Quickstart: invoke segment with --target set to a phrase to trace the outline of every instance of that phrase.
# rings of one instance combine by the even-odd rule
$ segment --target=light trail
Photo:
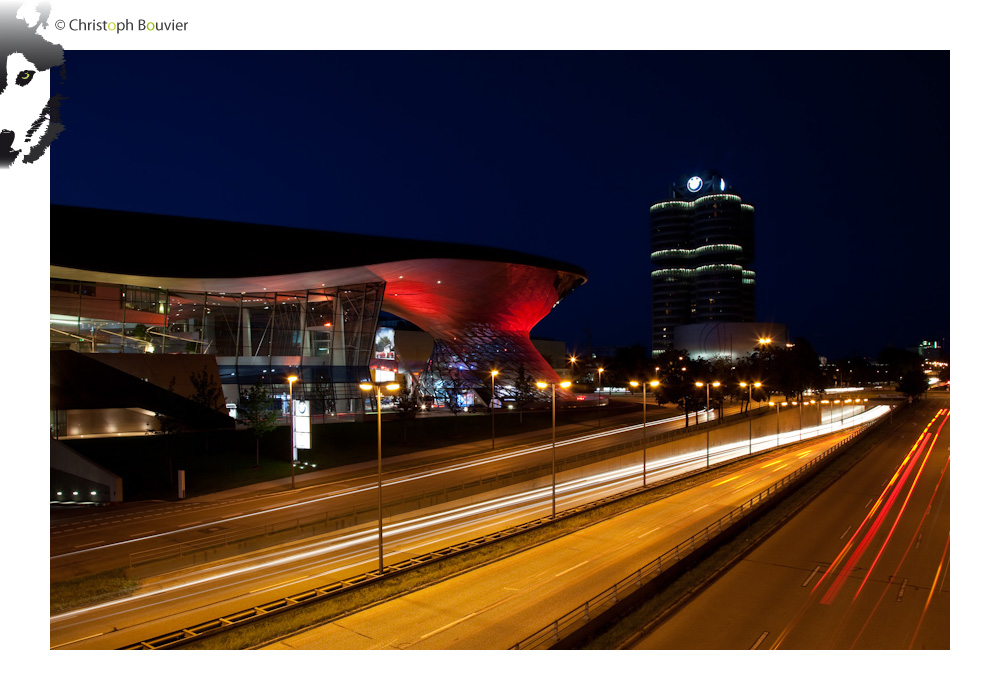
[[[930,444],[917,472],[912,481],[906,496],[898,511],[895,519],[881,546],[854,596],[852,601],[857,599],[875,567],[880,559],[906,509],[923,473],[925,467],[933,452],[934,447],[947,421],[947,416],[941,422]]]
[[[950,460],[949,456],[930,497],[926,508],[913,532],[910,540],[892,575],[891,574],[878,600],[871,610],[867,618],[859,630],[852,643],[850,648],[854,648],[873,617],[889,589],[891,583],[898,575],[906,559],[914,548],[915,544],[919,543],[922,537],[922,530],[928,514],[936,500],[939,489],[948,471]]]
[[[345,488],[317,497],[207,522],[203,522],[152,534],[131,536],[127,539],[91,547],[85,550],[64,553],[50,556],[50,561],[79,554],[83,551],[91,552],[182,533],[236,522],[242,520],[319,503],[361,493],[377,487],[373,484]],[[538,446],[523,448],[500,454],[442,467],[433,467],[415,475],[383,478],[383,488],[419,480],[538,453],[545,453],[552,450],[552,443],[547,443]],[[599,433],[556,441],[557,448],[642,429],[642,424],[605,430]],[[682,421],[683,415],[645,423],[648,428]],[[701,410],[696,416],[705,413]]]
[[[276,559],[273,553],[261,553],[242,558],[238,565],[219,564],[206,569],[194,579],[188,577],[135,593],[127,597],[50,616],[50,625],[127,608],[130,612],[154,606],[152,599],[206,586],[229,579],[245,585],[280,571],[286,578],[302,570],[294,567],[316,567],[324,564],[324,572],[302,577],[313,579],[343,570],[347,565],[328,568],[335,561],[322,562],[323,557],[363,556],[359,563],[375,560],[359,549],[372,547],[378,536],[374,526],[358,532],[337,536],[318,545],[314,542],[285,547]],[[478,503],[467,504],[438,513],[424,514],[384,526],[384,535],[393,548],[400,549],[411,541],[427,546],[429,537],[434,542],[443,541],[472,527],[481,527],[488,519],[524,522],[542,516],[547,510],[552,491],[549,485],[527,491],[490,498]],[[557,496],[565,509],[635,487],[641,482],[641,462],[598,474],[569,479],[557,484]],[[647,463],[648,479],[662,479],[684,471],[702,469],[704,456],[699,450],[691,453]],[[282,582],[264,586],[263,590],[282,587]],[[181,595],[178,599],[201,594],[192,592]],[[826,449],[826,445],[816,445],[814,451]],[[237,593],[235,599],[248,594]]]
[[[948,553],[950,546],[950,532],[944,548],[941,559],[937,568],[934,579],[931,586],[920,617],[908,646],[909,649],[912,649],[925,617],[935,591],[939,579],[948,559]]]
[[[921,466],[929,459],[933,445],[950,415],[949,409],[940,409],[923,429],[891,476],[886,482],[881,493],[868,510],[864,518],[830,565],[811,589],[808,598],[774,641],[770,649],[778,649],[815,602],[830,606],[861,555],[870,544],[875,532],[885,519],[913,468],[929,445],[928,453]],[[817,601],[822,586],[830,577],[834,577],[824,595]],[[933,438],[930,432],[937,420],[944,417]],[[842,618],[841,627],[847,619]],[[849,532],[849,527],[841,539]],[[852,602],[858,598],[856,594]],[[943,472],[937,485],[943,477]],[[919,531],[919,526],[913,536]]]

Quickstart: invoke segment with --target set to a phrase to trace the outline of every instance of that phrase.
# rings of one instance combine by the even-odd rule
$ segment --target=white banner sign
[[[309,401],[303,401],[295,400],[293,403],[293,418],[294,442],[296,449],[311,449],[311,419],[309,407]]]

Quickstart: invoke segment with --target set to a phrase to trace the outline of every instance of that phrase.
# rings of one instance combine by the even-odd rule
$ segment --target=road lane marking
[[[250,593],[255,593],[271,589],[278,588],[283,586],[292,584],[309,578],[308,576],[304,576],[296,579],[287,581],[280,583],[267,586],[257,589],[250,591]]]
[[[867,509],[869,508],[874,501],[874,498],[870,498],[868,502],[865,504],[864,508]]]
[[[636,535],[636,539],[638,539],[646,536],[662,528],[659,526],[647,532],[637,536]]]
[[[84,637],[57,645],[50,647],[52,649],[56,649],[89,639],[107,634],[106,632],[101,632],[95,634]]]
[[[817,565],[811,573],[805,580],[802,584],[802,587],[805,587],[812,579],[820,569],[820,565]]]
[[[709,506],[711,504],[705,504],[701,506],[692,510],[691,513],[694,513],[699,511]]]
[[[157,531],[151,531],[147,532],[131,535],[132,538],[141,537],[147,536],[155,533]]]
[[[851,527],[849,526],[840,537],[839,539],[842,540],[846,537],[851,530]]]
[[[591,560],[587,560],[582,562],[559,573],[554,575],[553,578],[556,578],[575,569],[588,563]]]
[[[758,638],[754,644],[750,648],[750,650],[756,650],[765,639],[769,633],[768,631],[764,631]]]
[[[512,596],[508,596],[480,610],[471,613],[461,618],[439,628],[431,632],[425,634],[420,637],[421,640],[428,638],[457,625],[480,614],[488,611],[507,602]]]
[[[93,546],[96,545],[101,544],[105,541],[99,541],[97,542],[90,543],[86,544],[76,545],[75,544],[74,549]]]
[[[898,593],[896,599],[897,602],[901,601],[903,596],[906,584],[909,579],[904,579],[901,585]]]

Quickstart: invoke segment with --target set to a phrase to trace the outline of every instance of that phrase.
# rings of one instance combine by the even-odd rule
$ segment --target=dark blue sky
[[[246,52],[66,51],[67,80],[52,87],[67,96],[61,115],[67,129],[52,148],[51,200],[56,203],[498,246],[572,262],[588,271],[589,279],[537,326],[534,335],[565,340],[569,349],[586,350],[588,329],[594,345],[649,345],[649,207],[686,174],[715,168],[756,211],[758,319],[781,322],[833,358],[855,350],[871,356],[890,343],[900,347],[949,336],[949,54],[945,52]],[[336,267],[336,251],[324,248],[321,240],[253,242],[264,256],[297,254]],[[127,255],[197,255],[198,242],[179,235],[172,241],[142,240]]]

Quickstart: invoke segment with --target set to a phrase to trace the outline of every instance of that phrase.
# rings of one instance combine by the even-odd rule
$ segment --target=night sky
[[[667,197],[670,184],[714,168],[756,211],[757,320],[786,323],[791,336],[808,338],[820,353],[834,359],[855,351],[872,357],[889,343],[902,348],[949,336],[949,54],[945,52],[328,52],[66,51],[66,81],[53,76],[51,89],[66,96],[61,115],[67,128],[51,149],[51,202],[56,203],[421,239],[485,244],[563,260],[587,270],[589,279],[537,326],[532,335],[564,340],[570,352],[593,346],[650,344],[649,205]],[[293,255],[336,268],[338,251],[314,241],[251,241],[263,256]],[[127,255],[198,255],[198,241],[179,236],[171,241],[142,240]]]

